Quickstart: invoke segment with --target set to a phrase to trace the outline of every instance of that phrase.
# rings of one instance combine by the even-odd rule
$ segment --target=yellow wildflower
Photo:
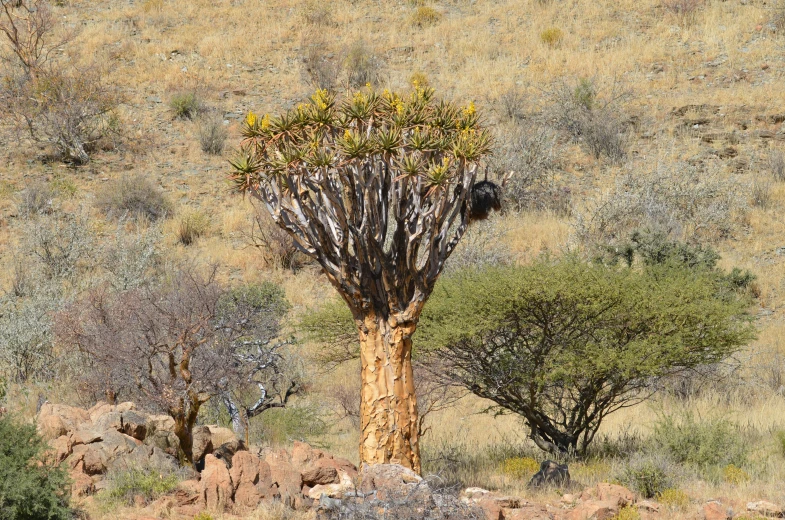
[[[252,128],[253,128],[257,120],[257,116],[254,112],[250,111],[247,115],[246,120],[247,125]]]

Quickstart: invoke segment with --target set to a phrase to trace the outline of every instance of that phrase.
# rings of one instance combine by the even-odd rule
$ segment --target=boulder
[[[58,465],[71,455],[73,446],[73,441],[71,437],[67,435],[63,435],[53,440],[49,441],[49,445],[51,448],[50,455],[48,460],[55,465]]]
[[[255,509],[261,500],[271,495],[272,482],[270,468],[266,462],[262,461],[256,456],[246,451],[240,451],[233,455],[230,475],[232,482],[236,507],[247,509]]]
[[[278,497],[282,502],[293,507],[295,504],[295,499],[300,493],[302,486],[301,476],[299,472],[292,463],[290,455],[284,449],[269,449],[264,452],[263,458],[270,468],[273,491],[273,495]]]
[[[89,415],[85,410],[78,408],[60,404],[54,404],[46,402],[42,406],[37,417],[37,429],[39,434],[46,440],[52,440],[56,438],[73,432],[82,424],[90,421]]]
[[[175,423],[174,419],[168,415],[149,415],[147,418],[147,424],[146,424],[148,435],[157,432],[174,432]]]
[[[600,483],[593,488],[587,489],[581,494],[581,500],[614,501],[618,507],[623,507],[631,505],[635,502],[635,496],[633,492],[622,486],[614,484],[604,483]]]
[[[75,445],[84,444],[89,444],[103,440],[101,432],[94,428],[90,427],[83,427],[76,430],[73,435],[73,442]]]
[[[240,440],[234,439],[216,447],[212,453],[215,457],[224,461],[230,469],[232,466],[232,461],[235,454],[241,451],[245,451],[246,449],[244,442]]]
[[[212,511],[222,511],[232,503],[232,495],[233,491],[231,478],[228,469],[224,463],[210,454],[205,455],[205,467],[201,474],[200,485],[200,495],[203,506]]]
[[[173,432],[162,430],[156,431],[151,434],[148,429],[148,433],[144,441],[146,445],[154,446],[172,456],[177,456],[179,449],[179,440]]]
[[[146,415],[136,411],[130,410],[129,411],[121,412],[121,428],[119,431],[129,436],[138,440],[144,440],[146,436],[148,418]]]
[[[541,463],[540,469],[531,479],[528,484],[529,487],[534,488],[547,486],[562,487],[570,486],[571,480],[567,464],[559,464],[553,461],[547,460]]]
[[[710,501],[705,503],[702,509],[704,520],[727,520],[733,517],[732,512],[729,513],[728,508],[719,502],[717,501]]]
[[[208,426],[198,426],[193,428],[193,439],[192,452],[194,461],[201,461],[207,454],[211,454],[213,451],[212,437]]]
[[[319,500],[323,496],[331,498],[342,498],[348,494],[356,492],[356,484],[354,478],[344,471],[338,470],[338,481],[334,483],[324,484],[316,484],[305,493],[308,497],[314,500]]]
[[[95,443],[87,446],[82,459],[83,463],[83,470],[86,475],[95,475],[104,474],[107,469],[107,465],[109,461],[109,456],[106,449],[98,444],[101,443]]]
[[[386,507],[391,508],[388,512],[393,519],[397,515],[404,517],[407,513],[415,517],[427,517],[437,508],[429,485],[418,475],[410,469],[397,464],[366,464],[362,466],[361,475],[360,492],[367,495],[375,491],[375,496],[379,501],[387,503]],[[396,508],[401,508],[400,514]]]
[[[116,406],[107,403],[103,401],[98,401],[94,406],[87,410],[91,422],[95,422],[97,418],[107,413],[115,411]]]
[[[785,510],[781,507],[771,502],[765,501],[759,501],[755,502],[749,502],[747,505],[747,511],[757,513],[765,516],[777,518],[785,518]]]
[[[522,508],[512,509],[503,509],[503,516],[504,520],[551,520],[555,517],[547,511],[548,510],[540,506],[532,505],[528,505]]]
[[[70,470],[71,488],[71,494],[75,497],[83,497],[92,494],[95,490],[93,480],[79,469]]]
[[[227,443],[237,442],[238,440],[235,434],[230,428],[220,427],[214,425],[210,425],[207,427],[210,432],[211,441],[213,446],[215,447],[223,445]]]
[[[579,504],[571,511],[566,516],[567,520],[609,520],[613,518],[618,514],[620,509],[616,500],[588,500]]]

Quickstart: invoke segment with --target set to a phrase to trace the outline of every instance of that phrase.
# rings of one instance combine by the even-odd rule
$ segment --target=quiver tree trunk
[[[411,355],[412,351],[411,337],[417,326],[413,323],[398,323],[395,318],[386,319],[380,316],[372,315],[366,317],[360,330],[361,362],[361,424],[360,455],[363,462],[372,464],[387,463],[400,464],[419,473],[421,468],[418,433],[418,416]]]

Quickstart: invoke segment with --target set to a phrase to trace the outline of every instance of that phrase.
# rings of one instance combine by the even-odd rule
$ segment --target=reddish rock
[[[83,457],[84,471],[87,475],[94,475],[106,473],[108,459],[106,451],[97,444],[88,445]]]
[[[338,482],[338,472],[331,459],[322,458],[315,461],[302,471],[301,476],[303,484],[312,487],[316,485],[320,485],[333,484]]]
[[[617,500],[612,499],[610,500],[588,500],[578,505],[566,515],[566,520],[610,520],[619,513],[619,506]]]
[[[206,508],[215,511],[223,511],[227,506],[231,505],[232,499],[232,482],[228,469],[224,463],[210,454],[205,455],[205,467],[201,474],[200,485],[200,495],[202,503]]]
[[[623,486],[606,483],[600,483],[593,488],[585,489],[581,496],[581,500],[610,501],[614,501],[618,507],[623,507],[635,503],[635,496],[633,492]]]
[[[311,488],[304,486],[302,491],[303,495],[307,496],[312,499],[317,500],[323,495],[332,498],[342,498],[346,493],[356,491],[356,486],[355,477],[351,476],[342,470],[338,470],[338,482],[330,484],[318,484]]]
[[[704,504],[702,511],[703,511],[703,516],[705,520],[727,520],[733,516],[728,514],[728,508],[719,502],[715,501],[711,501]]]
[[[90,419],[88,413],[82,409],[60,404],[44,403],[37,417],[37,425],[38,433],[46,440],[52,440],[75,431],[80,424],[88,422]]]
[[[485,516],[484,515],[485,520],[503,520],[504,518],[502,508],[496,501],[489,497],[490,498],[482,498],[476,502],[477,506],[481,508]]]
[[[237,507],[248,509],[255,509],[261,500],[269,495],[272,483],[269,465],[247,451],[240,451],[233,456],[230,474],[234,492],[234,500]]]
[[[94,482],[90,477],[81,471],[81,467],[70,471],[71,485],[71,493],[73,497],[84,497],[94,492]]]
[[[758,501],[756,502],[749,502],[747,505],[747,511],[761,514],[765,516],[777,518],[781,518],[785,517],[785,510],[781,507],[771,502],[765,501]]]
[[[555,517],[543,507],[533,505],[529,505],[521,508],[511,509],[503,509],[503,516],[504,520],[551,520]]]
[[[56,465],[58,465],[71,455],[73,446],[73,442],[70,436],[64,435],[48,442],[51,448],[51,455],[49,460]]]
[[[271,477],[271,481],[273,488],[273,495],[277,495],[283,503],[287,504],[294,507],[295,497],[299,495],[302,485],[301,476],[299,472],[292,463],[290,455],[285,450],[281,449],[276,450],[272,449],[264,452],[264,460],[269,466]]]

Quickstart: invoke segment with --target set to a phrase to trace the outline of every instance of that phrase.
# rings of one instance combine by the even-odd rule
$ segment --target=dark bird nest
[[[471,220],[482,220],[488,217],[492,210],[499,211],[502,207],[502,190],[500,186],[488,180],[484,180],[474,184],[471,191],[470,216]]]

